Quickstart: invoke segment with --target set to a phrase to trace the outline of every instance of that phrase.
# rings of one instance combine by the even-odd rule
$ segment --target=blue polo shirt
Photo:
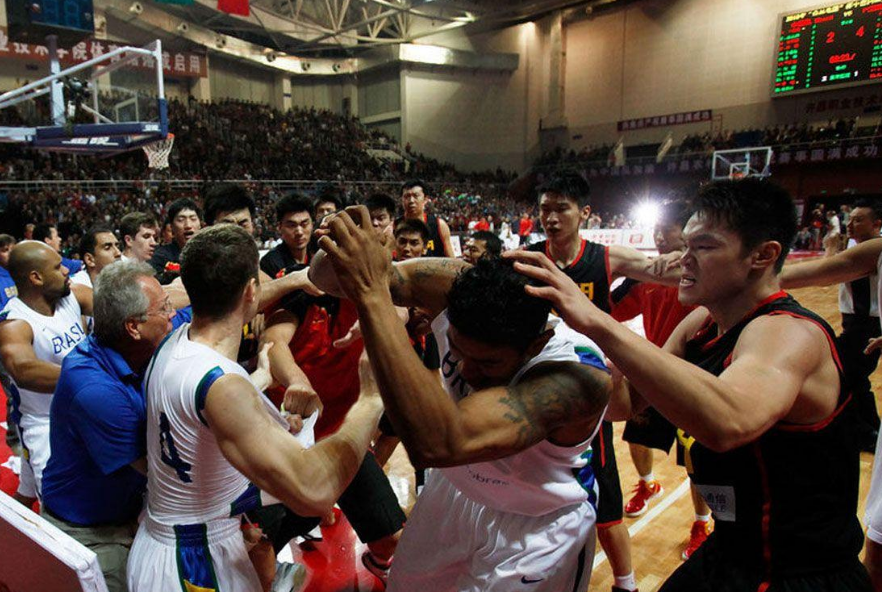
[[[64,359],[50,410],[50,442],[52,453],[43,474],[42,491],[44,504],[49,511],[68,522],[79,525],[117,524],[134,520],[141,510],[147,479],[129,465],[146,454],[146,404],[142,389],[142,377],[131,368],[119,353],[98,343],[93,335],[79,344]],[[178,312],[172,321],[175,329],[192,318],[189,307]]]
[[[14,282],[6,268],[0,266],[0,311],[4,308],[7,302],[11,299],[17,296],[17,290]]]
[[[83,261],[81,260],[67,259],[69,258],[62,257],[62,263],[65,267],[69,269],[69,275],[73,276],[83,268]]]

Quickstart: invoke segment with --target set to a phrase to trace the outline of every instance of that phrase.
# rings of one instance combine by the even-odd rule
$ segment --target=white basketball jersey
[[[32,309],[19,298],[14,298],[7,303],[0,315],[0,320],[21,320],[29,324],[33,333],[33,348],[37,358],[42,361],[60,365],[65,357],[85,336],[81,323],[81,310],[75,295],[71,293],[57,302],[53,316],[45,316]],[[48,420],[53,393],[39,393],[15,385],[13,380],[13,404],[22,415],[22,420],[25,425],[33,419]]]
[[[155,353],[147,371],[144,387],[147,405],[148,511],[150,518],[164,525],[202,523],[239,514],[243,496],[258,494],[247,478],[236,470],[223,455],[213,434],[202,416],[208,391],[216,380],[226,374],[237,374],[248,380],[249,376],[241,366],[210,348],[187,338],[190,324],[184,324],[166,338]],[[269,401],[255,389],[255,393],[263,399],[269,412],[287,429],[287,423]]]
[[[93,288],[93,284],[90,276],[86,269],[82,269],[71,277],[71,283],[87,286],[91,289]]]
[[[71,277],[71,283],[85,286],[92,290],[93,288],[92,280],[86,269],[82,269]],[[94,325],[94,318],[91,316],[84,316],[85,322],[86,333],[89,334],[93,333]]]
[[[855,303],[858,304],[858,310],[868,310],[871,317],[879,317],[878,299],[879,277],[877,274],[871,274],[867,279],[869,282],[869,293],[861,291],[857,296],[860,300],[856,303],[855,300],[856,296],[853,290],[853,282],[844,282],[839,285],[839,309],[842,314],[855,314]],[[849,249],[858,243],[852,241],[849,241]]]
[[[543,515],[574,504],[581,503],[594,497],[581,483],[578,474],[589,462],[591,451],[590,443],[600,426],[599,420],[595,432],[581,444],[571,447],[560,447],[546,440],[511,456],[496,460],[440,469],[445,477],[467,497],[484,505],[502,511],[534,516]],[[565,361],[578,363],[580,359],[576,352],[576,346],[588,347],[599,353],[600,349],[583,335],[577,344],[572,337],[578,334],[570,329],[558,318],[549,315],[548,328],[556,330],[554,335],[539,354],[530,360],[518,372],[510,384],[514,384],[531,368],[546,361]],[[432,329],[438,343],[442,377],[447,391],[456,402],[470,394],[472,390],[459,373],[459,361],[451,354],[447,334],[449,323],[446,309],[432,322]]]

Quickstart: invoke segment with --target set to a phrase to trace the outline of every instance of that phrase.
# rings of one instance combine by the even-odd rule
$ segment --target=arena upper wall
[[[303,106],[356,115],[369,127],[377,128],[426,155],[451,162],[463,170],[526,169],[544,149],[556,146],[575,149],[617,141],[623,134],[616,127],[620,120],[710,109],[715,118],[708,122],[623,132],[626,144],[661,142],[671,131],[676,143],[686,135],[711,130],[740,129],[785,123],[864,115],[871,119],[879,117],[863,109],[814,110],[820,96],[829,101],[873,93],[876,86],[774,99],[769,95],[778,14],[818,4],[807,0],[643,0],[588,17],[582,12],[550,15],[540,20],[490,32],[455,30],[421,38],[417,43],[445,47],[481,55],[516,55],[517,67],[509,70],[426,65],[393,60],[381,67],[330,75],[295,75],[254,61],[238,60],[207,47],[207,78],[167,79],[167,95],[174,97],[193,96],[201,100],[230,98],[270,104],[280,108]],[[0,69],[0,89],[9,89],[46,75],[46,64],[6,57]],[[109,15],[102,36],[139,45],[156,35]],[[139,77],[114,73],[114,83],[138,87]],[[171,47],[182,45],[178,38],[163,39]],[[6,21],[0,5],[0,25]]]

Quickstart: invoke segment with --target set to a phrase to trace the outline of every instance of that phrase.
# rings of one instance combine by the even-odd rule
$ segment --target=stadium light
[[[651,228],[655,226],[660,216],[660,209],[658,203],[650,201],[645,201],[636,205],[632,210],[631,215],[637,226],[643,228]]]

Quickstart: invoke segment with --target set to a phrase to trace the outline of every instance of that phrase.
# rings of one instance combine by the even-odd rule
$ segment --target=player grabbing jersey
[[[592,564],[595,489],[588,462],[591,452],[588,445],[604,412],[610,383],[599,352],[585,351],[581,361],[573,342],[549,316],[550,307],[524,293],[525,282],[502,260],[481,260],[473,268],[461,261],[444,259],[416,259],[391,266],[388,253],[371,229],[367,209],[359,206],[337,215],[329,224],[330,234],[319,240],[328,257],[318,256],[310,270],[318,288],[340,292],[333,279],[332,265],[344,293],[356,303],[364,341],[386,402],[388,416],[415,466],[434,468],[404,530],[389,578],[390,592],[454,590],[468,592],[528,589],[546,592],[586,588]],[[443,387],[415,354],[392,301],[401,306],[418,306],[430,313],[439,343]]]
[[[128,562],[128,582],[131,592],[183,590],[221,590],[225,592],[255,592],[261,585],[248,557],[240,528],[239,515],[261,505],[261,489],[304,516],[320,516],[328,512],[360,465],[382,410],[369,373],[362,377],[363,395],[337,433],[306,451],[286,429],[287,424],[236,363],[242,327],[256,315],[260,295],[257,249],[250,235],[239,227],[226,224],[209,228],[187,242],[181,257],[181,277],[191,299],[194,320],[172,333],[154,355],[145,377],[147,407],[148,500],[146,517],[139,528]]]
[[[765,591],[821,592],[870,591],[868,574],[858,560],[862,537],[856,516],[859,474],[858,451],[847,427],[851,398],[845,385],[831,328],[780,290],[779,274],[796,232],[796,210],[788,193],[767,181],[751,178],[705,185],[693,201],[694,212],[683,232],[686,241],[679,292],[681,304],[699,306],[674,330],[663,350],[644,340],[582,298],[578,287],[542,255],[524,252],[507,255],[519,262],[518,271],[549,286],[528,289],[530,293],[550,299],[569,325],[594,339],[628,380],[628,389],[618,389],[609,409],[612,417],[625,418],[649,404],[695,439],[687,452],[693,468],[693,481],[713,511],[715,529],[703,546],[667,579],[660,592],[744,592]]]

